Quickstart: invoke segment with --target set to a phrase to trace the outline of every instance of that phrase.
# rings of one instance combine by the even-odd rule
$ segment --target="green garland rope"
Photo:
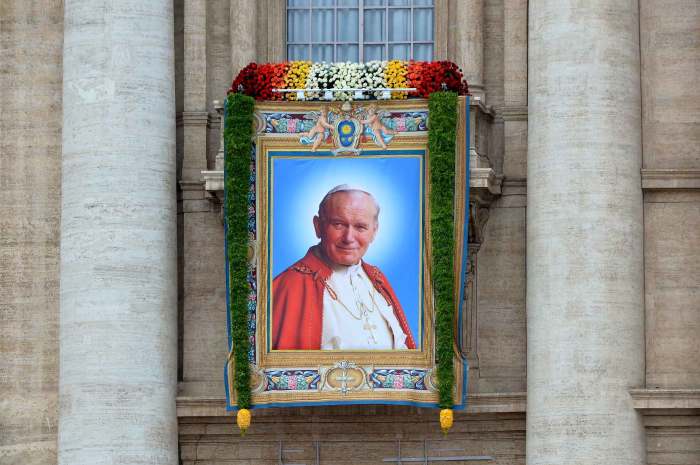
[[[453,349],[454,331],[453,324],[454,302],[454,204],[455,154],[457,119],[457,94],[453,92],[435,92],[429,96],[429,140],[431,196],[430,200],[431,216],[432,256],[432,275],[436,313],[436,345],[439,404],[440,408],[452,408],[454,379],[453,366]]]
[[[453,369],[454,255],[454,181],[457,116],[457,94],[453,92],[434,92],[429,99],[429,147],[430,159],[432,254],[432,271],[436,310],[437,360],[437,370],[439,390],[439,407],[452,409],[454,377]],[[230,282],[231,333],[234,351],[235,387],[238,397],[237,406],[241,408],[250,408],[250,369],[247,357],[249,346],[247,318],[247,247],[248,243],[247,222],[247,199],[253,118],[254,100],[250,97],[237,93],[228,95],[225,128],[225,189],[226,193],[225,208]]]
[[[250,384],[250,368],[248,358],[249,349],[247,300],[249,291],[247,280],[248,264],[247,258],[248,246],[248,218],[247,197],[249,189],[250,157],[252,147],[254,99],[239,93],[232,93],[227,97],[224,135],[225,145],[225,210],[227,251],[229,267],[229,293],[230,319],[233,348],[234,370],[234,386],[237,393],[237,405],[239,409],[248,409],[251,403]]]

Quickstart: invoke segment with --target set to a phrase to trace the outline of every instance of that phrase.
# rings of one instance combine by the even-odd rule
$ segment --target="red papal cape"
[[[313,253],[313,246],[303,258],[281,273],[272,282],[272,350],[319,350],[321,345],[323,306],[323,296],[327,281],[332,273],[331,268]],[[416,346],[403,310],[387,279],[379,269],[362,261],[362,267],[375,288],[393,309],[395,315],[406,336],[406,347],[414,350]]]

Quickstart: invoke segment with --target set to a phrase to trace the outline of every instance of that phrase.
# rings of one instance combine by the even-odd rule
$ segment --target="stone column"
[[[641,121],[638,0],[529,0],[529,113],[527,184],[527,310],[528,346],[527,464],[634,465],[646,463],[644,431],[638,413],[633,409],[628,390],[644,385],[643,234],[641,178]]]
[[[457,0],[456,5],[455,50],[455,61],[462,69],[474,98],[484,100],[483,65],[483,51],[484,47],[483,40],[483,0]]]
[[[257,4],[256,0],[231,0],[230,7],[230,28],[231,60],[232,69],[231,81],[237,75],[239,71],[249,63],[256,60],[256,44]]]
[[[58,464],[69,465],[120,463],[128,464],[176,464],[178,459],[175,403],[177,338],[174,50],[172,1],[100,0],[66,0],[65,5],[63,107],[63,135],[61,236],[59,420]]]

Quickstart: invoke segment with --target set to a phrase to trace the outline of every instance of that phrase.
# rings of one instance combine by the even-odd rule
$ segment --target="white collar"
[[[363,270],[362,269],[362,260],[356,264],[348,266],[342,265],[335,265],[335,264],[331,266],[333,273],[341,276],[346,277],[361,275]]]

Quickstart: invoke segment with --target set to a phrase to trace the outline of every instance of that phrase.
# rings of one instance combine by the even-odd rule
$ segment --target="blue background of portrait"
[[[387,277],[402,305],[418,348],[421,344],[418,331],[422,309],[420,288],[422,284],[421,239],[424,230],[421,222],[422,200],[422,165],[423,151],[392,151],[391,154],[413,154],[409,157],[387,156],[363,156],[344,157],[312,153],[271,152],[271,224],[271,265],[273,278],[304,256],[309,248],[320,241],[315,235],[312,220],[317,213],[319,203],[328,191],[339,184],[348,184],[361,187],[373,194],[380,206],[379,229],[364,258],[369,263],[378,267]],[[299,158],[290,158],[291,154]]]

